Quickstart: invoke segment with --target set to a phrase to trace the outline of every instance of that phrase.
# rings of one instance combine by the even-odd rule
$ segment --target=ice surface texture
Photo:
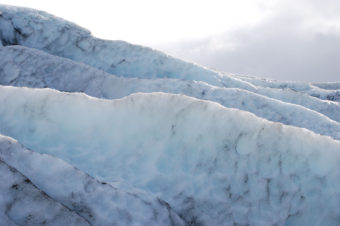
[[[9,205],[10,209],[4,211],[9,217],[18,223],[16,210],[25,213],[25,211],[32,217],[22,216],[28,218],[28,223],[21,220],[20,224],[29,225],[35,225],[42,224],[43,220],[47,221],[42,217],[51,215],[55,219],[54,225],[73,225],[72,221],[72,217],[79,221],[78,225],[112,225],[184,225],[184,223],[170,208],[165,201],[141,192],[137,193],[123,191],[118,188],[106,183],[99,181],[80,171],[74,167],[59,159],[48,155],[42,155],[28,150],[19,144],[14,140],[0,135],[0,159],[18,170],[24,172],[27,178],[22,179],[19,177],[20,182],[13,182],[18,176],[14,176],[9,173],[8,166],[7,167],[0,165],[0,170],[4,167],[6,168],[6,184],[1,184],[0,192],[7,191],[15,195],[12,199],[13,204]],[[79,218],[72,216],[62,216],[59,212],[59,217],[54,216],[47,211],[53,211],[59,205],[48,203],[33,203],[37,195],[32,190],[26,191],[25,184],[30,184],[31,181],[41,190],[58,202],[65,206],[63,211],[67,213],[71,211],[75,212]],[[38,222],[37,220],[33,221],[37,216],[43,219]],[[39,198],[38,200],[46,202],[46,198]],[[12,187],[6,189],[2,186]],[[21,195],[16,195],[13,190]],[[34,209],[34,213],[28,212]],[[84,220],[79,220],[80,216]],[[0,164],[6,164],[0,161]],[[14,208],[14,204],[18,207]]]
[[[225,74],[174,58],[154,50],[120,41],[107,41],[92,37],[90,32],[74,24],[40,11],[0,5],[0,85],[0,101],[0,140],[0,191],[0,225],[230,225],[340,225],[340,141],[340,126],[339,83],[304,83],[271,81],[247,76]]]
[[[149,78],[174,78],[188,80],[203,81],[215,86],[234,88],[239,88],[254,92],[290,103],[301,105],[326,115],[333,120],[340,122],[340,114],[337,106],[331,102],[319,102],[317,98],[313,98],[307,94],[290,90],[258,87],[248,82],[230,75],[217,72],[198,65],[173,58],[155,50],[148,48],[130,44],[122,41],[111,41],[98,39],[91,36],[90,32],[74,24],[40,11],[23,8],[4,6],[0,6],[0,10],[2,14],[0,18],[0,35],[3,45],[21,45],[42,50],[51,54],[67,58],[84,63],[96,68],[118,76],[128,77]],[[319,96],[323,96],[324,91]]]
[[[40,51],[20,46],[0,47],[0,58],[3,59],[0,63],[0,84],[5,85],[24,86],[40,88],[47,87],[70,92],[83,92],[89,95],[101,98],[120,98],[136,92],[163,92],[183,94],[198,98],[217,102],[225,106],[245,110],[272,121],[275,121],[308,129],[320,134],[328,135],[336,139],[340,139],[340,124],[319,113],[302,106],[287,103],[244,90],[235,88],[225,88],[214,86],[201,82],[180,80],[176,79],[142,79],[118,77],[77,62],[47,54]],[[330,108],[327,114],[331,115],[335,109]],[[336,111],[340,112],[340,106],[338,106]]]
[[[264,87],[283,89],[290,89],[299,92],[303,92],[315,97],[327,100],[335,101],[340,102],[340,83],[335,82],[331,83],[318,83],[314,84],[302,82],[295,82],[291,81],[285,82],[274,80],[259,78],[248,76],[242,76],[236,75],[234,76],[243,80],[251,83],[254,85]]]
[[[287,224],[296,225],[319,225],[314,222],[325,222],[329,225],[337,225],[340,214],[339,173],[338,167],[340,159],[340,143],[330,138],[314,134],[310,131],[266,121],[246,112],[226,108],[212,102],[202,101],[184,96],[160,93],[146,94],[137,94],[118,100],[106,100],[91,98],[82,94],[62,93],[48,89],[38,89],[2,87],[0,99],[1,106],[0,119],[0,132],[15,138],[27,147],[38,152],[51,154],[65,160],[93,176],[106,181],[121,180],[137,188],[157,195],[168,203],[186,222],[201,223],[207,225],[228,225],[233,223],[259,225]]]
[[[15,169],[11,167],[1,160],[0,161],[0,176],[1,180],[0,187],[0,225],[29,225],[33,226],[38,225],[52,225],[56,226],[61,225],[90,225],[87,221],[72,211],[49,197],[43,192],[33,185],[30,180]],[[3,151],[3,146],[0,146],[0,150]]]

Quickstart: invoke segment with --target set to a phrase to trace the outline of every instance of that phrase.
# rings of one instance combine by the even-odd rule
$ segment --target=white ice
[[[331,83],[317,83],[315,84],[303,82],[289,81],[285,82],[281,81],[254,77],[250,76],[246,76],[234,75],[236,77],[240,79],[251,83],[257,86],[273,88],[280,89],[289,89],[298,92],[302,92],[318,98],[326,100],[330,100],[340,102],[340,87],[339,83],[335,82]]]
[[[0,10],[3,14],[0,18],[0,38],[4,45],[21,45],[42,50],[51,54],[67,58],[87,64],[95,68],[100,69],[112,74],[125,77],[152,78],[174,78],[188,80],[202,81],[214,86],[233,88],[240,88],[286,102],[301,105],[324,114],[326,111],[333,113],[327,117],[340,122],[339,105],[333,102],[320,102],[318,98],[312,97],[306,93],[296,92],[290,89],[275,89],[267,87],[256,86],[251,83],[228,74],[218,72],[193,63],[185,62],[149,48],[130,44],[122,41],[111,41],[98,39],[91,36],[90,32],[74,24],[40,11],[30,9],[0,5]]]
[[[97,180],[82,172],[74,167],[59,159],[48,155],[36,153],[28,150],[14,140],[0,135],[0,159],[16,169],[24,173],[28,180],[49,196],[83,218],[83,226],[87,222],[91,225],[174,225],[184,225],[183,221],[167,206],[166,202],[152,195],[141,192],[129,191],[123,191],[119,188]],[[37,202],[37,208],[32,208],[42,216],[51,214],[46,211],[41,210],[46,206]],[[7,187],[12,186],[19,183],[13,181],[16,178],[9,174],[6,178]],[[16,205],[21,205],[21,208],[31,209],[30,206],[22,206],[21,204],[26,202],[32,205],[32,201],[28,200],[17,201]],[[34,195],[26,191],[26,199],[33,199]],[[11,217],[17,216],[12,209],[8,214]],[[59,222],[55,225],[72,225],[70,222],[66,223]],[[1,186],[0,192],[9,190],[10,193],[12,189],[5,189]],[[56,204],[50,204],[52,209]],[[20,190],[20,183],[17,190]],[[36,212],[30,215],[37,215]],[[19,209],[16,211],[23,211]]]
[[[224,88],[210,85],[206,83],[193,81],[187,81],[176,79],[142,79],[118,77],[93,68],[86,65],[63,58],[57,57],[37,50],[19,46],[0,47],[0,56],[3,60],[0,63],[0,84],[5,85],[23,86],[40,88],[47,87],[69,92],[83,92],[89,95],[101,98],[120,98],[136,92],[164,92],[182,94],[198,98],[217,102],[225,106],[245,110],[272,121],[280,122],[288,125],[292,125],[308,129],[320,134],[328,135],[336,139],[340,139],[340,123],[332,120],[320,113],[302,106],[283,102],[275,99],[237,88]],[[325,103],[318,101],[325,104],[326,108],[322,112],[327,115],[331,115],[335,112],[340,112],[340,105],[335,110]]]
[[[340,225],[340,140],[340,123],[339,83],[314,83],[284,82],[223,73],[177,59],[152,49],[123,42],[97,39],[86,30],[72,23],[37,10],[0,5],[0,135],[0,196],[0,225],[229,225]]]
[[[181,95],[175,95],[162,93],[144,94],[135,94],[119,100],[108,100],[98,99],[81,94],[62,93],[48,89],[37,89],[6,87],[1,87],[0,98],[1,107],[0,118],[0,132],[16,139],[29,148],[38,152],[51,154],[64,160],[95,177],[107,181],[121,181],[137,188],[156,195],[167,202],[186,222],[199,223],[206,225],[229,225],[234,223],[256,225],[337,225],[340,214],[340,194],[337,188],[340,186],[340,171],[338,170],[340,158],[340,142],[313,133],[307,130],[270,122],[243,111],[226,108],[213,102],[203,101]]]
[[[85,226],[90,225],[85,219],[49,197],[43,192],[33,185],[29,179],[15,169],[11,167],[1,160],[0,161],[0,176],[1,180],[0,187],[0,224],[5,226],[8,225],[23,225],[27,226],[44,225],[51,225],[55,226],[62,225],[74,225]],[[2,150],[2,145],[0,148]]]

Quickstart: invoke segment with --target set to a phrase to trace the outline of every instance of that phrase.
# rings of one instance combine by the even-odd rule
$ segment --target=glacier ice
[[[340,140],[340,121],[339,82],[321,83],[284,82],[218,72],[193,63],[185,62],[149,48],[118,41],[101,40],[92,36],[90,32],[72,23],[37,10],[0,5],[0,181],[0,225],[242,225],[340,225],[340,217]]]
[[[0,18],[0,36],[4,45],[22,45],[43,50],[52,54],[68,58],[85,63],[91,66],[117,75],[129,77],[142,77],[153,78],[166,76],[187,79],[193,79],[205,81],[215,84],[220,84],[215,72],[210,71],[204,68],[187,63],[146,47],[134,45],[121,41],[109,41],[97,39],[91,36],[90,32],[74,24],[40,11],[23,8],[1,5],[0,10],[3,12]],[[235,82],[247,84],[240,80]]]
[[[273,88],[280,89],[290,89],[294,91],[307,93],[308,95],[327,100],[335,101],[340,102],[340,84],[335,82],[331,83],[318,83],[314,84],[302,82],[298,82],[292,81],[285,82],[274,80],[260,78],[248,76],[234,75],[240,79],[249,82],[257,86]]]
[[[16,168],[11,167],[1,160],[0,161],[0,176],[1,180],[0,187],[0,221],[1,225],[55,225],[53,226],[62,225],[90,225],[87,221],[72,211],[49,197],[43,192],[33,185],[30,180],[15,169]]]
[[[231,88],[239,88],[254,92],[290,103],[301,105],[316,111],[321,112],[336,121],[340,122],[339,106],[335,103],[331,102],[321,102],[305,93],[297,92],[291,90],[258,87],[248,82],[231,75],[214,71],[199,65],[182,61],[171,57],[152,49],[127,43],[122,41],[110,41],[98,39],[91,36],[90,32],[74,24],[40,11],[30,9],[0,5],[0,11],[4,12],[0,18],[0,38],[5,46],[10,45],[21,45],[42,50],[51,54],[67,58],[87,64],[95,68],[103,70],[114,75],[126,77],[151,78],[173,78],[189,80],[202,81],[215,86]],[[327,113],[332,112],[330,116]],[[322,93],[318,96],[322,97]]]
[[[104,182],[100,182],[63,161],[54,157],[47,155],[43,155],[28,150],[14,140],[0,135],[0,159],[21,172],[25,172],[26,179],[25,180],[31,182],[50,197],[59,202],[69,210],[74,212],[85,220],[79,222],[79,225],[86,225],[87,222],[92,225],[184,225],[184,222],[167,206],[166,202],[151,195],[140,192],[125,191]],[[6,186],[8,187],[14,184],[18,187],[22,185],[17,182],[11,182],[13,175],[9,175]],[[31,190],[24,193],[28,199],[33,199],[36,195]],[[54,225],[74,225],[70,222],[58,222]],[[37,207],[43,208],[47,204],[36,203]],[[11,189],[1,187],[0,191],[6,191]],[[4,211],[10,216],[14,215],[13,212]],[[24,202],[29,202],[33,205],[32,200],[21,200]],[[57,205],[49,204],[53,210]],[[19,223],[27,225],[32,222]],[[38,213],[29,213],[34,216]],[[51,213],[41,212],[46,215]],[[42,211],[37,208],[37,212]],[[27,206],[22,208],[28,208]],[[15,204],[20,205],[21,203]],[[19,180],[24,181],[24,179]]]
[[[331,90],[340,90],[340,82],[327,82],[323,83],[314,83],[313,85],[318,87],[322,89]]]
[[[225,106],[248,111],[266,119],[300,127],[309,129],[317,133],[330,136],[336,139],[340,139],[340,123],[332,120],[319,113],[302,106],[287,103],[273,99],[241,89],[216,87],[203,82],[187,81],[175,79],[141,79],[117,77],[95,69],[83,64],[66,59],[47,54],[40,51],[20,46],[10,46],[8,47],[0,48],[0,56],[3,60],[0,63],[0,84],[5,85],[23,86],[41,88],[47,87],[70,92],[83,92],[94,97],[105,98],[120,98],[136,92],[160,92],[177,93],[217,102]],[[332,114],[334,109],[326,109],[328,115]],[[340,113],[340,105],[337,109]]]
[[[317,222],[325,222],[329,225],[338,223],[340,214],[339,173],[337,169],[340,159],[340,142],[327,137],[317,135],[307,130],[270,122],[243,111],[225,108],[213,102],[199,100],[185,96],[161,93],[143,94],[136,94],[117,100],[108,100],[98,99],[81,94],[62,93],[48,89],[38,89],[2,87],[0,101],[2,106],[0,114],[0,132],[16,139],[27,147],[38,152],[50,154],[66,161],[95,177],[105,181],[123,181],[132,186],[157,195],[168,203],[186,222],[199,223],[207,225],[228,225],[233,223],[257,225],[271,225],[275,224],[308,225]]]

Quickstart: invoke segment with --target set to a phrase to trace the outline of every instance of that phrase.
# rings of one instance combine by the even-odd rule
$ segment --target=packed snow
[[[62,159],[95,177],[105,181],[121,181],[139,189],[155,194],[165,201],[187,222],[208,225],[228,225],[233,223],[257,225],[270,225],[277,224],[306,225],[321,221],[327,225],[336,225],[340,216],[340,196],[337,190],[340,173],[337,169],[340,159],[340,143],[330,138],[314,134],[310,131],[266,121],[246,112],[226,108],[213,102],[202,101],[184,96],[161,93],[145,94],[135,94],[119,100],[105,100],[93,98],[80,94],[61,93],[50,89],[38,89],[2,87],[0,100],[3,107],[0,113],[0,132],[16,139],[27,147],[37,152],[50,154]]]
[[[93,37],[89,31],[67,21],[44,12],[31,9],[0,5],[0,180],[0,225],[230,225],[340,225],[340,129],[340,83],[317,83],[285,82],[220,72],[174,58],[153,49],[118,41],[103,40]]]

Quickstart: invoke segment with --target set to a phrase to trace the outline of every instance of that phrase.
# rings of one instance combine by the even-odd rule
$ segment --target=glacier
[[[330,119],[327,115],[331,115],[335,112],[340,112],[340,105],[335,110],[332,108],[323,110],[324,115],[319,112],[312,110],[306,107],[283,102],[278,100],[237,88],[226,88],[213,86],[203,82],[179,80],[180,79],[147,79],[118,77],[93,68],[86,65],[45,53],[38,50],[20,46],[8,46],[0,49],[0,56],[3,60],[0,63],[0,85],[22,86],[36,88],[53,88],[61,91],[74,92],[82,92],[95,97],[110,99],[123,97],[136,92],[162,92],[183,94],[201,99],[209,100],[217,102],[225,106],[245,110],[251,112],[260,117],[290,125],[306,128],[320,134],[330,136],[336,139],[340,139],[340,123]]]
[[[0,156],[3,162],[18,171],[25,172],[26,181],[33,182],[39,192],[47,195],[77,216],[76,220],[84,219],[76,224],[79,225],[174,225],[184,225],[184,223],[166,204],[166,202],[144,192],[122,189],[104,182],[101,182],[70,165],[58,158],[48,155],[43,155],[26,149],[16,141],[8,137],[0,136]],[[28,198],[34,198],[35,194],[31,191],[23,191],[21,196],[25,195]],[[72,222],[54,222],[55,225],[76,225]],[[36,225],[42,222],[19,222],[15,222],[26,225]],[[38,215],[51,215],[41,209],[37,209],[44,214],[35,214],[29,213],[33,216]],[[18,185],[19,182],[8,180],[9,186]],[[47,205],[37,203],[36,206],[43,208]],[[54,217],[58,220],[71,218],[62,216],[58,218]],[[32,205],[32,200],[24,200],[21,202],[28,202]],[[30,209],[26,204],[22,208]],[[15,215],[13,207],[11,215]],[[11,190],[10,189],[0,189],[3,191]],[[16,203],[17,206],[22,203]]]
[[[73,23],[38,10],[4,5],[0,5],[0,180],[0,225],[256,225],[340,225],[340,219],[340,115],[340,82],[310,83],[272,80],[244,75],[239,75],[216,71],[197,64],[180,60],[153,49],[120,41],[102,40],[92,36],[89,31]]]
[[[4,162],[0,159],[0,173],[1,177],[0,192],[0,211],[1,209],[0,219],[1,225],[90,225],[87,221],[61,204],[52,199],[32,184],[30,180],[15,169]]]
[[[226,225],[234,223],[257,225],[272,225],[290,221],[292,225],[313,224],[317,220],[311,217],[313,212],[318,212],[318,221],[336,224],[340,211],[337,192],[339,173],[337,166],[340,160],[340,142],[302,129],[271,122],[258,118],[251,114],[234,109],[225,108],[218,104],[178,95],[162,93],[134,94],[122,99],[112,100],[98,99],[80,94],[61,93],[50,89],[38,89],[2,87],[0,101],[6,108],[0,111],[0,133],[15,138],[28,148],[38,152],[53,155],[66,161],[92,176],[107,181],[123,181],[132,186],[157,195],[164,200],[187,222],[208,225]],[[20,122],[12,119],[19,118]],[[329,209],[333,210],[331,215]]]
[[[340,102],[340,84],[335,82],[336,83],[319,83],[313,84],[301,82],[284,82],[280,81],[261,78],[254,77],[250,76],[234,75],[236,77],[244,81],[249,82],[254,85],[264,87],[284,89],[290,89],[299,92],[303,92],[311,96],[319,98],[325,100],[330,100]]]
[[[134,45],[121,41],[111,41],[94,38],[89,31],[74,24],[40,11],[23,8],[13,7],[2,5],[0,9],[2,13],[0,19],[0,38],[3,45],[21,45],[42,50],[51,54],[71,59],[118,76],[128,77],[149,78],[174,78],[188,80],[202,81],[212,85],[230,88],[239,88],[254,92],[287,102],[304,106],[323,113],[332,112],[328,117],[339,122],[340,120],[339,105],[333,102],[320,102],[306,93],[282,89],[273,89],[269,87],[258,87],[248,82],[231,75],[211,70],[202,66],[177,59],[150,48]]]

